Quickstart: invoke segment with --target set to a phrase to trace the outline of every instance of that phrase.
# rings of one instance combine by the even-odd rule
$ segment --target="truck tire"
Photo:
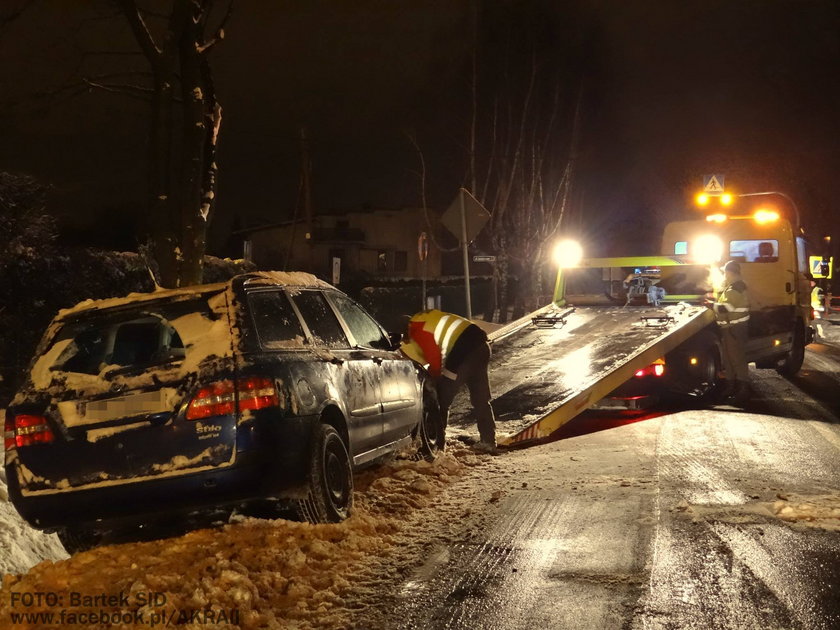
[[[669,398],[680,404],[704,404],[714,401],[719,392],[720,386],[719,374],[722,360],[721,342],[718,335],[708,329],[685,342],[666,356],[670,387]]]
[[[806,340],[804,325],[801,320],[797,320],[796,324],[793,331],[793,340],[791,349],[778,366],[777,369],[778,373],[786,377],[792,377],[801,369],[804,359]]]
[[[340,522],[348,517],[353,504],[353,477],[351,463],[346,446],[337,431],[331,425],[321,423],[317,426],[313,434],[307,478],[308,494],[306,498],[298,501],[297,514],[301,519],[316,523]]]

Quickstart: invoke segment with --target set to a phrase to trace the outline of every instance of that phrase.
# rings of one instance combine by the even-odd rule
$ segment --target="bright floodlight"
[[[570,239],[566,239],[557,243],[553,249],[552,256],[554,261],[559,267],[564,268],[574,267],[578,265],[583,255],[583,250],[579,243]]]
[[[731,204],[733,200],[733,196],[728,193],[725,193],[721,194],[720,199],[721,204],[726,206]]]
[[[704,193],[700,193],[696,195],[695,200],[698,205],[703,206],[707,205],[709,202],[709,196]]]
[[[690,252],[694,261],[700,264],[710,264],[718,262],[722,259],[724,249],[722,240],[718,237],[714,235],[709,234],[698,237],[692,244]]]

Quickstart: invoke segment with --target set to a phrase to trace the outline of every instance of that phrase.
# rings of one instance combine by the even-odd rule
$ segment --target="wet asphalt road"
[[[498,478],[488,480],[488,489],[497,488],[497,497],[475,507],[484,512],[486,526],[466,534],[459,543],[433,544],[424,563],[396,587],[392,603],[376,624],[387,628],[697,628],[786,628],[821,629],[840,628],[840,532],[781,520],[770,508],[779,499],[840,495],[840,347],[817,345],[809,347],[803,372],[790,382],[768,370],[752,370],[754,396],[744,409],[723,407],[631,416],[589,412],[568,424],[560,440],[528,449],[508,452],[497,458]]]

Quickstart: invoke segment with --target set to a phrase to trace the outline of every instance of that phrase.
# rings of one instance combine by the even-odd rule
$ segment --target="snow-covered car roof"
[[[234,283],[241,280],[245,286],[264,285],[275,286],[333,288],[329,284],[308,273],[300,272],[258,271],[236,276],[227,282],[191,286],[172,289],[160,289],[147,293],[134,292],[122,297],[101,299],[97,300],[87,299],[69,308],[60,310],[56,317],[57,320],[71,319],[85,312],[111,309],[148,302],[160,300],[175,299],[217,293],[224,291]]]

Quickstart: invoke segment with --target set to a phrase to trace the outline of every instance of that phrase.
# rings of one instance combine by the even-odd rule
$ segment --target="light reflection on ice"
[[[563,375],[562,382],[564,387],[568,389],[576,388],[583,385],[592,379],[592,375],[590,371],[592,363],[591,357],[592,347],[588,345],[552,361],[549,372],[554,372],[555,370]]]

